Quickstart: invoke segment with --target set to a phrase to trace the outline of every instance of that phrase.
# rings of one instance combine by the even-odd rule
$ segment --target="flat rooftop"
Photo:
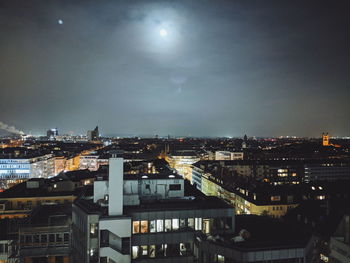
[[[272,249],[295,248],[305,247],[312,235],[311,231],[301,224],[289,223],[284,223],[268,217],[249,215],[236,215],[235,220],[235,233],[221,236],[222,240],[210,241],[226,247],[241,250],[267,250]],[[236,242],[232,238],[239,236],[241,231],[243,232],[249,233],[247,238],[244,241]]]

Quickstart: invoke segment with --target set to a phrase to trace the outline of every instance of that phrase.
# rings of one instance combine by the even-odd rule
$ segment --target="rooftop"
[[[235,234],[222,235],[221,238],[214,241],[210,240],[210,241],[223,246],[241,250],[259,250],[276,249],[305,247],[305,246],[310,239],[312,235],[310,230],[298,224],[287,224],[268,217],[249,215],[236,215],[235,220]],[[238,236],[245,237],[240,241],[234,241],[233,239]]]

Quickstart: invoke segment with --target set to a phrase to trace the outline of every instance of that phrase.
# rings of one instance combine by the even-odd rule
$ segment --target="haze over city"
[[[27,133],[42,134],[49,128],[58,127],[62,133],[72,132],[79,134],[98,125],[103,134],[148,134],[206,136],[242,136],[246,134],[261,136],[295,135],[300,136],[318,136],[324,130],[335,136],[348,136],[350,131],[347,115],[350,109],[348,103],[349,93],[350,43],[347,1],[326,2],[264,1],[44,1],[15,1],[1,1],[0,8],[0,50],[1,90],[0,103],[1,121]]]

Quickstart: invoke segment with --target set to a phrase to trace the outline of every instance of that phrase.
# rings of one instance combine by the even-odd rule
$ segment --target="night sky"
[[[49,128],[58,127],[60,132],[84,133],[98,124],[103,135],[129,134],[143,135],[240,136],[277,136],[281,135],[318,136],[325,130],[336,136],[350,135],[350,30],[349,1],[249,1],[245,0],[239,1],[132,1],[98,0],[70,1],[56,0],[29,1],[3,0],[0,4],[0,121],[27,132],[43,134]]]

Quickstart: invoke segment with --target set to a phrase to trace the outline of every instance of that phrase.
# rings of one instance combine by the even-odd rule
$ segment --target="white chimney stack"
[[[113,156],[113,157],[109,159],[109,193],[108,208],[108,212],[110,216],[115,216],[122,215],[123,213],[123,158],[117,158]]]

